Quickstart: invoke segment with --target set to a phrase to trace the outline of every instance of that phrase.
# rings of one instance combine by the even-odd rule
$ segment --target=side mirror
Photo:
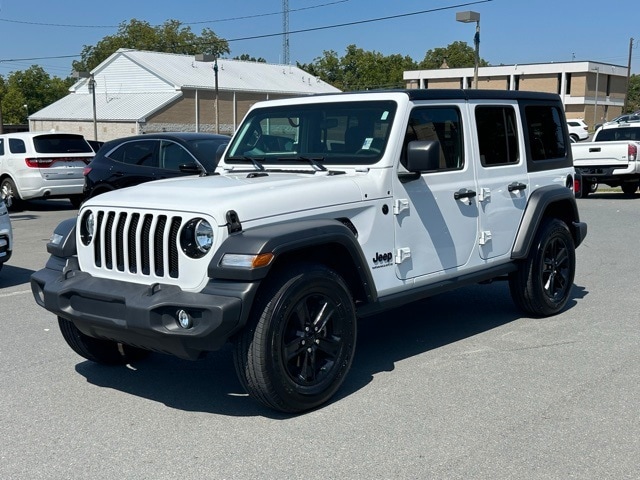
[[[428,171],[434,171],[439,169],[440,161],[440,152],[441,150],[439,141],[429,140],[422,140],[418,141],[410,141],[407,148],[405,168],[410,172],[415,173],[420,173]]]

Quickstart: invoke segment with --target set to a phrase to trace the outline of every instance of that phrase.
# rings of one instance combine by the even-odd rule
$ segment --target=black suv
[[[185,175],[213,173],[217,164],[217,152],[229,142],[229,136],[206,133],[183,132],[165,132],[167,133],[145,134],[117,139],[105,143],[84,171],[84,197],[88,198],[112,190],[131,186],[149,181]]]

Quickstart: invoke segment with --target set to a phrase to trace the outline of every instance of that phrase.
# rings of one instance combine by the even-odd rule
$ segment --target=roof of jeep
[[[496,90],[454,89],[390,89],[387,90],[350,91],[312,95],[312,97],[329,96],[358,95],[369,95],[385,93],[403,93],[407,95],[410,100],[432,100],[459,99],[463,100],[478,99],[485,99],[490,100],[494,99],[529,100],[548,100],[558,101],[560,97],[556,94],[544,92],[524,91]]]

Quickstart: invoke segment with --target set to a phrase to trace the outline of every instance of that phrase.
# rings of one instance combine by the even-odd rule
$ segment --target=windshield
[[[266,164],[302,160],[311,160],[336,165],[373,164],[380,159],[386,146],[396,109],[396,103],[391,101],[368,101],[366,102],[343,102],[297,105],[256,109],[249,114],[232,142],[225,159],[227,163],[247,163],[247,161],[258,161]]]
[[[199,138],[195,139],[190,139],[186,141],[190,146],[192,152],[207,171],[212,173],[215,169],[217,164],[216,157],[217,159],[217,153],[228,144],[228,139],[224,138],[216,139],[208,139]]]

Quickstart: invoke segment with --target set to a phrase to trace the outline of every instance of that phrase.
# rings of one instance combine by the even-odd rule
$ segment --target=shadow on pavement
[[[30,285],[30,276],[35,271],[10,265],[11,259],[8,263],[4,264],[0,273],[0,288],[10,287],[25,284]]]
[[[338,401],[366,387],[377,373],[393,371],[397,362],[499,327],[523,317],[512,303],[506,282],[497,282],[490,285],[478,285],[443,294],[371,317],[359,321],[359,330],[354,363],[342,387],[329,403]],[[274,419],[287,419],[293,416],[272,411],[262,406],[245,394],[235,374],[231,347],[227,346],[223,350],[209,354],[205,359],[194,362],[154,353],[147,361],[124,367],[108,367],[89,362],[78,363],[76,370],[92,384],[117,390],[165,404],[170,408],[234,416],[262,416]],[[577,298],[582,298],[587,292],[574,289],[574,296],[566,308],[572,308]]]

